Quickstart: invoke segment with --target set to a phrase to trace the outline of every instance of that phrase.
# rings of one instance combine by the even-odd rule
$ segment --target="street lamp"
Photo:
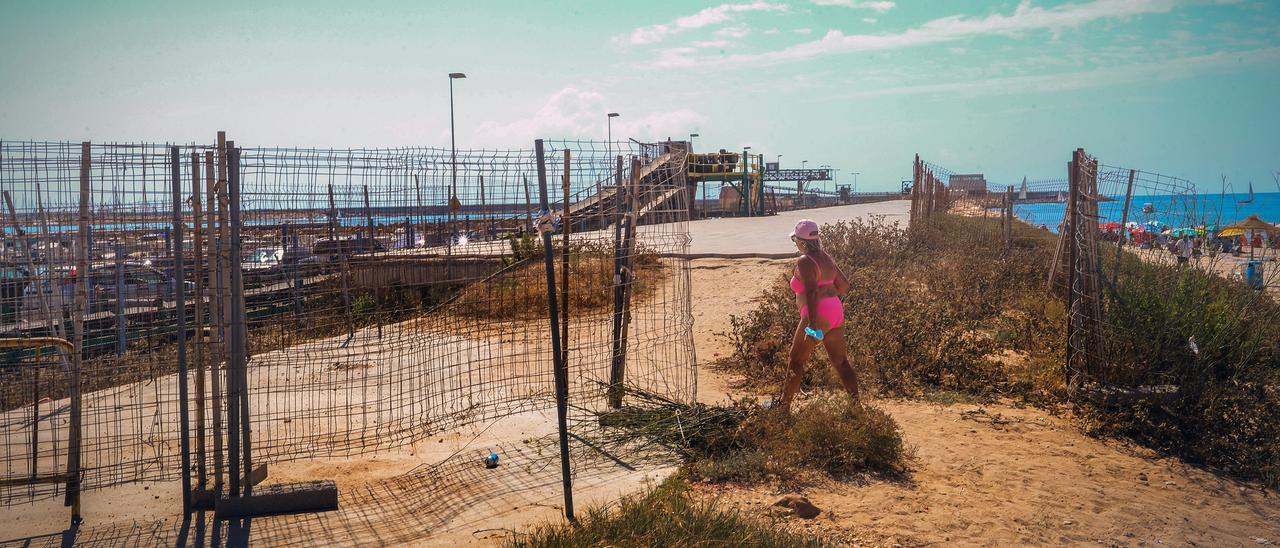
[[[803,160],[802,163],[802,169],[805,169],[805,165],[807,164],[808,160]]]
[[[857,193],[857,176],[861,174],[858,172],[853,172],[852,175],[854,176],[853,191],[853,192]]]
[[[611,143],[612,140],[611,135],[611,124],[612,118],[618,117],[621,115],[616,112],[611,112],[607,114],[608,137],[608,141]]]
[[[742,191],[740,194],[740,211],[744,209],[749,217],[752,213],[749,202],[750,190],[750,182],[748,152],[752,147],[748,146],[743,146],[743,171],[744,175]]]
[[[454,229],[454,223],[456,220],[456,209],[460,207],[456,194],[456,143],[453,90],[453,80],[458,79],[466,78],[465,74],[460,72],[449,73],[450,105],[451,152],[451,192],[449,208],[450,214],[450,232]],[[452,239],[452,235],[450,233],[448,251],[451,255]]]
[[[696,133],[693,133],[689,134],[690,139],[689,144],[689,149],[692,150],[693,143],[694,139],[695,138],[700,136],[700,134]]]
[[[612,140],[611,133],[611,123],[613,118],[621,116],[616,112],[611,112],[607,114],[607,139],[606,146],[608,158],[612,158],[611,149]],[[614,160],[610,160],[611,164]],[[614,167],[616,168],[616,163]]]

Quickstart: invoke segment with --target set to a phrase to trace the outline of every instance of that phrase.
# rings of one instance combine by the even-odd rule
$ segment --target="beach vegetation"
[[[1089,431],[1101,435],[1116,436],[1276,487],[1280,482],[1280,303],[1208,271],[1157,264],[1126,251],[1117,263],[1113,244],[1104,244],[1100,254],[1104,276],[1103,366],[1089,373],[1081,391],[1070,398],[1064,385],[1066,312],[1062,297],[1049,290],[1049,274],[1057,239],[1048,231],[1017,222],[1008,249],[999,219],[942,214],[911,230],[891,222],[855,220],[822,227],[822,243],[850,279],[851,290],[844,300],[849,357],[868,389],[889,396],[926,397],[930,393],[963,394],[978,398],[1011,397],[1049,406],[1073,405]],[[730,340],[735,352],[720,365],[741,374],[747,384],[776,391],[784,378],[790,338],[798,317],[794,299],[782,277],[760,295],[756,309],[731,320]],[[817,363],[808,369],[804,387],[838,389],[840,383],[816,352]]]
[[[549,522],[533,527],[530,531],[514,534],[505,544],[511,548],[558,548],[612,546],[617,547],[692,546],[795,547],[815,548],[836,545],[832,541],[812,535],[791,531],[786,524],[777,518],[749,516],[736,509],[723,506],[713,497],[697,496],[685,480],[677,476],[640,493],[624,497],[614,505],[596,505],[581,513],[576,524],[562,521]]]
[[[844,479],[867,474],[893,478],[905,474],[910,456],[895,420],[876,406],[852,402],[846,395],[827,391],[796,406],[791,416],[778,409],[762,407],[750,399],[719,406],[675,402],[656,395],[629,391],[630,406],[597,414],[600,428],[594,438],[608,446],[627,447],[629,452],[651,446],[682,458],[685,474],[692,480],[749,484],[773,481],[796,488],[825,478]]]

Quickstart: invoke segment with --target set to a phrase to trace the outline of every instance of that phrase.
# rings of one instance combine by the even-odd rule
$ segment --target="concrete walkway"
[[[910,200],[896,200],[892,201],[781,212],[775,216],[740,218],[724,218],[693,221],[688,224],[691,240],[690,255],[709,254],[795,254],[795,247],[788,237],[797,221],[807,218],[816,221],[819,225],[858,218],[868,219],[872,216],[883,215],[888,222],[900,221],[905,224],[908,220]]]

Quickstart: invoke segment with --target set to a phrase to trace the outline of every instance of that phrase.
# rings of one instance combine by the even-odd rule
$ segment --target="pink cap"
[[[818,225],[815,221],[808,219],[802,219],[796,224],[791,236],[804,240],[814,240],[818,238],[819,234],[819,229]]]

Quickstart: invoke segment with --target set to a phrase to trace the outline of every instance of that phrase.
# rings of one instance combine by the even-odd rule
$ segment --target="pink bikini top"
[[[801,294],[805,292],[804,282],[796,276],[794,274],[790,281],[790,287],[793,292],[797,294]],[[833,278],[825,281],[820,280],[816,283],[817,287],[821,287],[835,284],[834,278]]]

